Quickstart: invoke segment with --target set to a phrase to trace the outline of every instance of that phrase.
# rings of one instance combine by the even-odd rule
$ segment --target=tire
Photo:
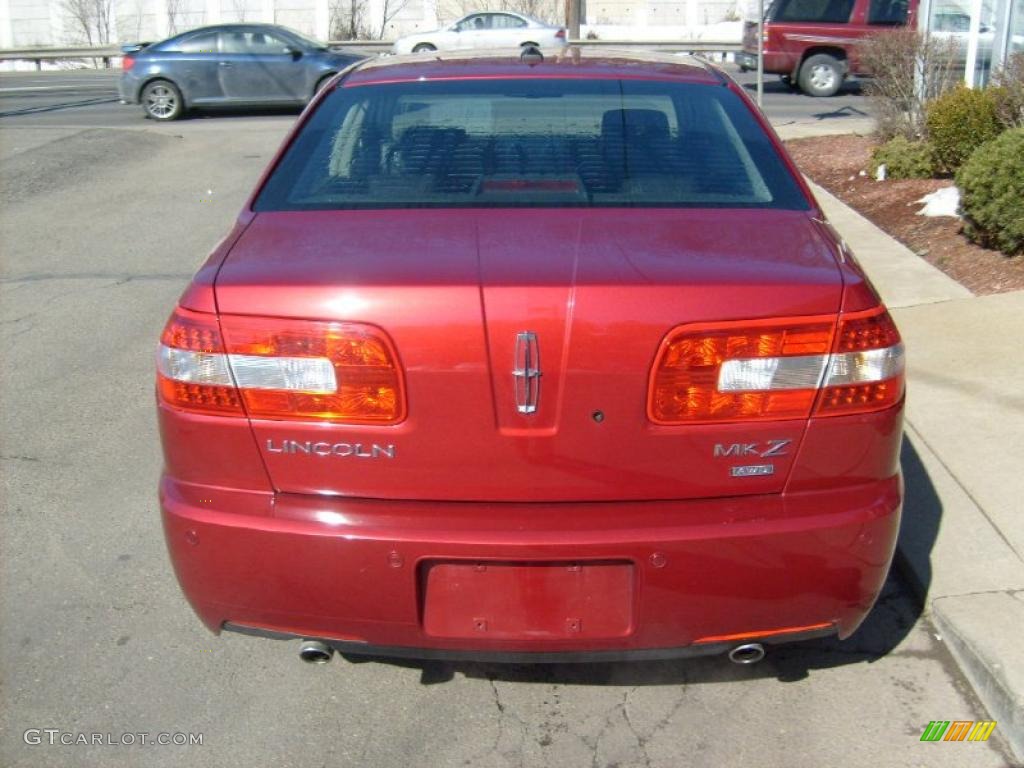
[[[800,67],[798,80],[800,88],[806,94],[816,97],[826,97],[835,95],[841,88],[845,75],[844,68],[841,62],[829,54],[816,54],[807,58]]]
[[[530,47],[534,47],[535,48],[540,49],[540,45],[537,43],[528,41],[521,43],[520,48],[523,49]]]
[[[184,102],[181,92],[172,82],[165,80],[153,80],[145,85],[140,96],[140,101],[148,118],[160,121],[171,121],[180,118],[184,113]]]
[[[421,43],[414,46],[412,53],[420,53],[436,51],[438,49],[433,44],[427,43]]]

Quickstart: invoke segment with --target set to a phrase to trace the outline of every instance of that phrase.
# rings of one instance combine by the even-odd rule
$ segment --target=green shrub
[[[930,143],[922,141],[910,141],[902,136],[898,136],[876,147],[872,152],[870,170],[873,177],[877,173],[878,166],[885,164],[887,177],[894,179],[929,178],[934,175],[936,167],[933,148]]]
[[[928,138],[934,147],[936,161],[942,170],[954,172],[962,165],[977,147],[999,135],[1004,128],[996,113],[1000,90],[994,88],[972,89],[961,86],[944,94],[930,103],[927,108],[926,121]]]
[[[956,183],[961,193],[961,211],[965,219],[964,232],[972,240],[986,247],[996,248],[1011,256],[1024,250],[1024,155],[1024,128],[1014,128],[978,148],[956,174]]]

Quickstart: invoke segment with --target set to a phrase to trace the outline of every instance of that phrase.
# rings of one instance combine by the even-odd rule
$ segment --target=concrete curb
[[[1009,744],[1019,759],[1024,753],[1024,666],[1017,655],[1016,641],[1024,626],[1024,593],[997,592],[941,598],[932,601],[932,617],[944,640],[991,714],[992,718],[998,721],[997,730]]]

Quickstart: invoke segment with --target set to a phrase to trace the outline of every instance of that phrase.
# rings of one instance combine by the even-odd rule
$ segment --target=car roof
[[[691,56],[678,56],[645,51],[594,49],[575,46],[569,46],[556,52],[543,53],[543,59],[524,59],[519,52],[511,52],[507,49],[446,52],[433,52],[428,56],[421,54],[377,58],[362,63],[340,84],[344,87],[406,81],[499,78],[547,78],[675,80],[720,85],[728,81],[725,75],[705,61]]]
[[[467,13],[457,19],[456,22],[475,16],[482,15],[509,15],[543,26],[552,26],[545,22],[541,21],[536,18],[520,12],[512,10],[479,10]]]
[[[205,33],[225,31],[234,31],[250,29],[259,29],[269,31],[279,31],[292,34],[292,30],[280,25],[262,22],[235,22],[197,27],[172,36],[167,39],[175,39],[196,33]]]

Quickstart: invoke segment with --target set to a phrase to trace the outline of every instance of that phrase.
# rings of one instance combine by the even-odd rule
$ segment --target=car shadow
[[[937,538],[943,512],[942,502],[909,435],[905,435],[902,446],[901,458],[905,487],[905,498],[895,564],[902,574],[920,605],[924,605],[931,586],[932,576],[931,553]]]
[[[763,90],[766,95],[771,94],[781,95],[786,94],[806,99],[814,98],[785,83],[776,75],[770,75],[766,74],[763,86]],[[844,82],[839,91],[833,98],[844,96],[858,96],[863,95],[862,81],[854,79],[849,79]],[[744,83],[742,87],[750,93],[756,93],[756,83]]]
[[[920,619],[931,578],[931,568],[909,567],[908,556],[927,563],[936,538],[942,513],[941,501],[910,438],[905,436],[901,456],[906,492],[897,556],[878,600],[862,626],[848,639],[828,638],[768,647],[765,660],[753,665],[737,665],[722,656],[656,661],[556,664],[504,664],[496,663],[431,661],[375,657],[345,656],[354,663],[380,663],[420,670],[422,685],[442,684],[453,680],[457,674],[468,678],[515,682],[604,686],[645,686],[716,682],[737,682],[770,677],[784,683],[804,680],[814,672],[854,664],[873,664],[896,649]]]
[[[654,686],[717,682],[740,682],[753,679],[774,678],[780,682],[794,682],[806,679],[812,672],[852,664],[870,664],[885,656],[898,645],[914,625],[922,610],[897,572],[891,573],[875,607],[861,627],[852,637],[844,641],[831,638],[767,647],[767,656],[760,663],[749,665],[734,664],[724,656],[652,661],[549,664],[510,664],[483,662],[436,661],[345,655],[346,660],[355,663],[380,663],[420,671],[420,684],[433,685],[450,682],[458,675],[473,679],[528,683],[599,686]]]
[[[193,108],[180,118],[179,121],[195,121],[211,119],[232,119],[256,117],[283,116],[297,117],[304,108],[300,106],[276,106],[274,107],[215,107]]]

